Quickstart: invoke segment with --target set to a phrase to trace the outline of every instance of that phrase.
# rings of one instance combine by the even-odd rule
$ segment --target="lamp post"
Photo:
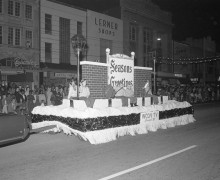
[[[154,77],[153,75],[154,82],[154,86],[153,93],[156,94],[156,50],[153,51],[148,53],[151,54],[152,54],[153,63]]]
[[[156,93],[156,50],[153,52],[155,53],[153,57],[154,67],[154,91],[153,91],[155,95]]]
[[[86,40],[83,35],[79,34],[74,35],[71,39],[71,41],[74,52],[77,56],[77,99],[79,99],[79,81],[80,73],[79,75],[80,67],[80,52],[84,52],[87,48],[87,45]]]

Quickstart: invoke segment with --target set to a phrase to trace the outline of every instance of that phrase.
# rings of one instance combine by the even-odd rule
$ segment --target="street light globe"
[[[75,34],[77,35],[74,35],[71,39],[72,46],[75,52],[82,51],[86,50],[87,49],[87,45],[86,40],[83,35],[79,34]]]
[[[161,41],[161,38],[159,37],[158,36],[157,41]]]

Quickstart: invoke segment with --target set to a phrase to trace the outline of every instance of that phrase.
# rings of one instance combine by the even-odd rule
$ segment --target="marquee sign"
[[[111,56],[109,58],[108,64],[109,63],[108,81],[114,88],[114,86],[118,86],[122,85],[125,87],[131,84],[133,87],[134,83],[134,61],[133,59],[123,58],[123,56],[119,57]]]

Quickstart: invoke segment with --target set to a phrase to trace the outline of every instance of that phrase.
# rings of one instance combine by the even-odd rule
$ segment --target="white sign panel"
[[[149,121],[154,121],[159,120],[159,111],[152,111],[148,112],[145,112],[140,114],[140,124],[141,124],[145,123]]]
[[[134,61],[129,59],[118,58],[110,57],[109,60],[109,66],[110,64],[109,71],[108,81],[114,88],[114,86],[118,86],[122,85],[125,87],[130,84],[133,86],[134,86]]]

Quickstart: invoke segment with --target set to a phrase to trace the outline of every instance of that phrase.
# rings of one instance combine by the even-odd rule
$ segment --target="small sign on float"
[[[159,111],[151,111],[149,112],[145,112],[140,114],[140,124],[145,123],[149,121],[154,121],[159,120]]]

